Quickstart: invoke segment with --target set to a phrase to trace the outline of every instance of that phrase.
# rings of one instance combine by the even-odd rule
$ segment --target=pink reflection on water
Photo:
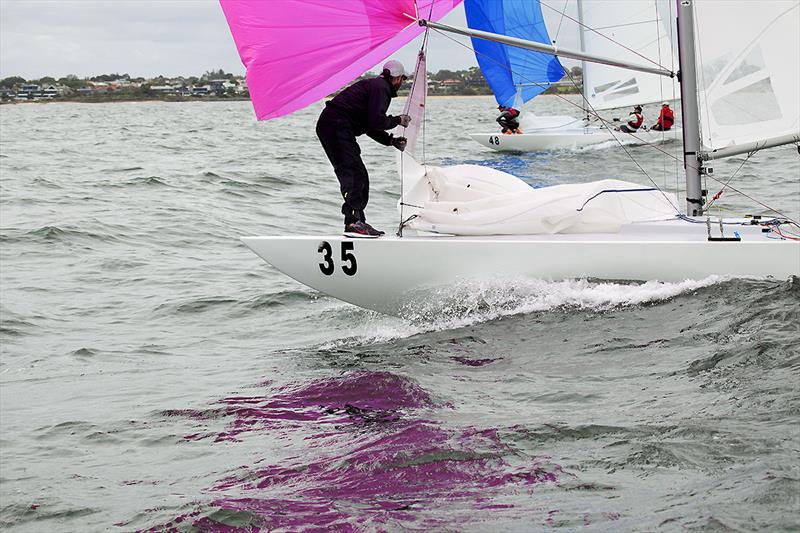
[[[253,531],[280,528],[311,530],[330,527],[342,531],[393,527],[402,524],[426,528],[468,522],[476,511],[503,512],[515,508],[505,497],[533,492],[537,485],[558,483],[563,469],[544,458],[531,458],[517,453],[501,440],[496,429],[452,428],[418,417],[423,409],[429,416],[437,405],[426,391],[411,380],[391,373],[358,371],[337,377],[279,387],[266,396],[234,396],[222,399],[221,415],[231,419],[223,432],[213,435],[215,442],[235,440],[245,432],[266,432],[272,437],[293,433],[302,435],[303,450],[278,464],[247,466],[215,483],[208,492],[221,494],[210,503],[209,515],[191,520],[194,526],[204,531]],[[442,510],[454,505],[460,510],[459,517],[442,518]]]
[[[503,358],[493,358],[477,359],[473,359],[461,356],[455,356],[451,358],[451,359],[464,365],[469,366],[477,367],[482,366],[493,363],[502,359]]]
[[[411,524],[424,520],[418,526],[433,527],[444,524],[421,519],[419,514],[452,504],[477,510],[506,510],[514,507],[510,503],[491,503],[494,497],[523,492],[532,492],[536,484],[557,483],[562,471],[560,466],[549,464],[546,458],[524,459],[516,456],[499,439],[495,430],[461,429],[446,429],[427,421],[415,420],[397,423],[374,434],[368,434],[356,439],[344,450],[331,450],[312,458],[256,469],[243,469],[242,474],[224,478],[210,490],[226,493],[247,494],[247,497],[222,497],[212,502],[213,507],[250,516],[253,524],[268,528],[298,528],[333,527],[339,530],[373,528],[390,521]],[[469,520],[469,512],[459,518],[449,517],[445,523]]]
[[[167,415],[183,414],[199,420],[222,417],[234,417],[225,430],[216,434],[198,433],[184,436],[185,440],[197,440],[213,437],[215,441],[236,441],[242,433],[310,423],[337,424],[347,422],[386,422],[396,419],[400,411],[430,407],[435,405],[428,393],[412,381],[388,372],[368,372],[360,371],[338,377],[321,379],[302,384],[292,384],[276,388],[273,394],[266,396],[231,396],[218,401],[224,407],[207,411],[168,411]]]

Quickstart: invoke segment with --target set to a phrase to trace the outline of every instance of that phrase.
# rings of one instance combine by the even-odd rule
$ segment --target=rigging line
[[[728,184],[723,184],[722,180],[717,179],[711,175],[704,173],[704,176],[712,180],[724,185],[729,189],[741,195],[755,203],[795,224],[798,224],[798,221],[780,211],[765,204],[732,186]],[[756,149],[748,154],[748,160],[751,155],[753,155],[762,149]]]
[[[404,219],[404,205],[411,205],[404,202],[404,162],[405,152],[403,151],[400,155],[400,221],[397,233],[397,237],[402,237],[402,232],[404,225],[414,217],[408,219]],[[408,98],[407,104],[414,94],[414,90],[420,78],[419,73],[419,69],[421,64],[419,60],[420,55],[425,56],[429,33],[429,29],[426,27],[415,67],[414,76]],[[423,166],[425,159],[425,128],[426,106],[425,97],[427,93],[427,86],[423,94],[422,111],[422,122],[421,127],[423,134],[422,150],[423,152]],[[426,73],[423,73],[422,79],[426,78]]]
[[[633,49],[609,37],[571,17],[564,12],[560,11],[544,2],[540,2],[540,5],[544,6],[551,10],[561,14],[564,17],[574,22],[579,26],[586,29],[615,44],[650,63],[660,68],[664,69],[665,67]]]
[[[395,236],[402,237],[404,210],[405,201],[404,203],[404,153],[401,151],[400,158],[400,214],[400,218],[397,232]]]
[[[662,173],[664,181],[664,188],[667,189],[666,160],[666,155],[662,155]],[[660,34],[658,26],[659,22],[657,0],[653,0],[653,3],[656,14],[655,25],[656,35]],[[658,62],[660,63],[662,59],[661,48],[661,40],[660,37],[657,41]],[[659,92],[662,102],[664,101],[664,87],[659,79]],[[661,134],[663,140],[665,134],[662,129]],[[659,119],[661,116],[660,111],[659,113]]]
[[[680,209],[672,202],[666,194],[633,156],[630,152],[608,126],[609,122],[602,118],[581,91],[581,97],[586,103],[591,110],[591,114],[606,125],[610,134],[626,154],[655,187],[664,197],[668,204],[672,206],[680,214]],[[439,34],[470,50],[476,54],[486,55],[465,44],[449,35],[438,30],[434,29]],[[515,74],[512,70],[493,58],[487,56],[487,58],[497,64],[511,73]],[[527,79],[524,75],[517,74],[523,79],[538,86],[543,87],[542,83]],[[574,86],[578,87],[571,74],[565,69],[565,74],[567,75]],[[556,95],[561,99],[573,106],[578,107],[579,106],[560,95]],[[653,145],[644,141],[649,146]]]
[[[534,132],[550,130],[560,129],[564,127],[564,126],[568,126],[582,121],[584,119],[578,118],[570,122],[549,127],[526,128],[526,132]]]
[[[658,18],[652,20],[646,20],[640,21],[621,24],[616,24],[608,26],[604,26],[595,28],[595,30],[601,30],[621,28],[639,25],[648,24],[654,21],[658,22]]]
[[[564,0],[564,4],[563,11],[561,14],[562,15],[560,19],[559,18],[559,23],[554,38],[552,39],[552,43],[555,44],[559,36],[562,24],[563,24],[564,18],[564,13],[566,10],[568,0]]]
[[[733,173],[727,181],[723,184],[721,189],[713,196],[711,201],[706,205],[709,209],[713,204],[714,206],[715,201],[720,198],[723,191],[727,188],[729,184],[738,173],[749,160],[758,150],[755,150],[747,154],[747,156]]]
[[[422,122],[421,126],[422,132],[422,163],[427,175],[426,156],[426,129],[427,107],[427,48],[429,33],[429,28],[426,27],[425,34],[422,45],[421,52],[425,54],[426,62],[426,71],[424,74],[426,81],[426,86],[422,98],[422,103],[423,107],[422,114]]]
[[[677,15],[676,17],[677,9],[676,0],[668,0],[667,3],[668,34],[670,45],[670,70],[674,72],[679,70],[679,65],[677,69],[675,63],[677,55],[675,48],[677,39],[673,39],[673,36],[677,35]],[[676,141],[674,144],[674,154],[669,154],[674,160],[675,191],[680,191],[680,176],[681,146]],[[672,97],[671,101],[675,102],[678,98],[676,91],[680,91],[679,84],[671,83],[672,93]],[[673,132],[673,140],[676,140],[677,134]]]

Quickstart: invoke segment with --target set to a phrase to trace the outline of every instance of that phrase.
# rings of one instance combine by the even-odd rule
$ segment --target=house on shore
[[[68,87],[62,86],[58,86],[52,84],[42,90],[42,97],[47,98],[54,98],[62,96],[67,93],[72,91]]]
[[[157,85],[150,87],[150,91],[156,94],[174,94],[178,91],[176,88],[170,85]]]
[[[40,85],[30,84],[23,84],[19,90],[16,97],[19,99],[33,99],[42,96],[42,90]]]

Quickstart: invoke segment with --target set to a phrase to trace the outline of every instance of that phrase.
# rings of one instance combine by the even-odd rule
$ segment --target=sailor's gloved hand
[[[405,127],[409,126],[408,125],[411,121],[411,117],[408,115],[403,114],[399,116],[400,120],[400,126]]]
[[[407,143],[407,139],[404,137],[397,137],[392,139],[392,145],[396,148],[401,151],[404,151],[406,147]]]

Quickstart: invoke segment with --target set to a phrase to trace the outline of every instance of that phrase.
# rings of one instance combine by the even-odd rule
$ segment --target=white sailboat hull
[[[590,234],[479,237],[429,236],[386,237],[378,239],[354,239],[338,236],[243,237],[242,241],[263,259],[290,277],[321,292],[361,307],[389,314],[399,314],[417,302],[445,298],[448,294],[447,287],[461,282],[525,279],[555,280],[589,278],[613,280],[665,281],[700,280],[712,275],[736,277],[770,277],[781,279],[800,275],[800,242],[766,239],[759,226],[739,226],[726,228],[726,233],[736,231],[742,236],[742,241],[709,242],[705,224],[676,221],[627,226],[618,234]],[[692,262],[680,260],[691,256]]]
[[[498,151],[540,151],[564,149],[575,149],[587,146],[618,140],[626,144],[659,144],[672,141],[680,137],[680,130],[672,130],[665,132],[648,130],[630,134],[618,131],[610,132],[607,128],[587,128],[557,129],[544,132],[537,132],[509,135],[505,135],[497,132],[487,133],[472,133],[468,134],[471,138],[486,147]]]

